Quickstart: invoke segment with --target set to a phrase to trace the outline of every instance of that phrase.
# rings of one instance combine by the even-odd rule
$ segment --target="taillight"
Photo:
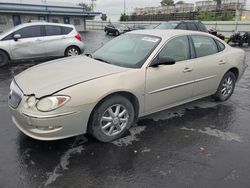
[[[82,39],[80,33],[76,33],[78,34],[74,37],[80,41],[82,41]]]

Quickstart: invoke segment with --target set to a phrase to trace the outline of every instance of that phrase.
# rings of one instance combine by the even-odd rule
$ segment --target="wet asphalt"
[[[136,126],[132,127],[129,133],[123,138],[112,143],[102,143],[84,135],[64,140],[45,142],[32,139],[22,134],[13,124],[7,102],[7,97],[9,90],[9,85],[13,76],[38,62],[17,63],[0,70],[0,188],[19,188],[54,187],[66,188],[77,187],[90,187],[97,188],[101,187],[114,188],[132,187],[141,188],[154,187],[189,188],[236,188],[250,188],[250,67],[246,71],[242,79],[238,84],[231,99],[223,103],[214,102],[210,97],[148,116],[139,120]],[[90,53],[114,37],[95,32],[89,32],[82,35],[87,45],[86,53]],[[250,48],[243,48],[247,53],[247,64],[250,65]]]

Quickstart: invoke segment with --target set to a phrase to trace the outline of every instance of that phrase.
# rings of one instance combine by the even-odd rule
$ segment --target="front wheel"
[[[135,118],[135,111],[133,106],[131,102],[126,98],[122,96],[118,95],[113,95],[115,96],[110,97],[105,100],[95,108],[92,114],[89,125],[89,132],[98,140],[104,142],[110,142],[114,140],[119,138],[126,133],[133,123]]]
[[[0,67],[1,67],[7,64],[9,60],[8,55],[4,52],[0,50]]]
[[[67,57],[80,55],[80,51],[79,48],[78,48],[74,46],[70,46],[72,47],[68,47],[65,53],[66,58]]]
[[[218,101],[225,101],[229,99],[233,93],[234,91],[236,81],[236,77],[234,73],[233,72],[229,72],[225,74],[221,81],[216,93],[215,93],[213,97]]]

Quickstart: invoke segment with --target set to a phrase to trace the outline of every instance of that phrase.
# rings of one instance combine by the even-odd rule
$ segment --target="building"
[[[176,4],[172,6],[164,6],[154,7],[136,8],[135,7],[133,15],[153,15],[162,14],[179,13],[183,13],[190,12],[194,11],[194,4],[190,3],[185,3],[181,4]]]
[[[238,9],[245,9],[246,5],[246,0],[222,0],[221,7],[221,9],[234,10],[238,7]],[[216,2],[212,0],[207,0],[203,1],[199,1],[195,2],[195,7],[196,11],[211,11],[216,10],[217,6]]]
[[[4,31],[17,25],[24,23],[30,22],[36,20],[42,20],[50,22],[59,23],[71,24],[75,26],[78,31],[86,31],[86,19],[95,17],[101,13],[98,12],[92,12],[86,11],[83,7],[71,4],[65,4],[58,2],[51,2],[44,0],[34,2],[26,0],[18,0],[10,2],[6,0],[0,0],[0,32]]]

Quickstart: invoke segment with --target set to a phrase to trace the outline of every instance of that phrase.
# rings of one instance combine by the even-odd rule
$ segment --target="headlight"
[[[60,107],[66,103],[70,100],[70,97],[68,96],[49,96],[51,97],[46,97],[40,100],[36,105],[37,109],[42,112],[47,112],[52,111]]]

